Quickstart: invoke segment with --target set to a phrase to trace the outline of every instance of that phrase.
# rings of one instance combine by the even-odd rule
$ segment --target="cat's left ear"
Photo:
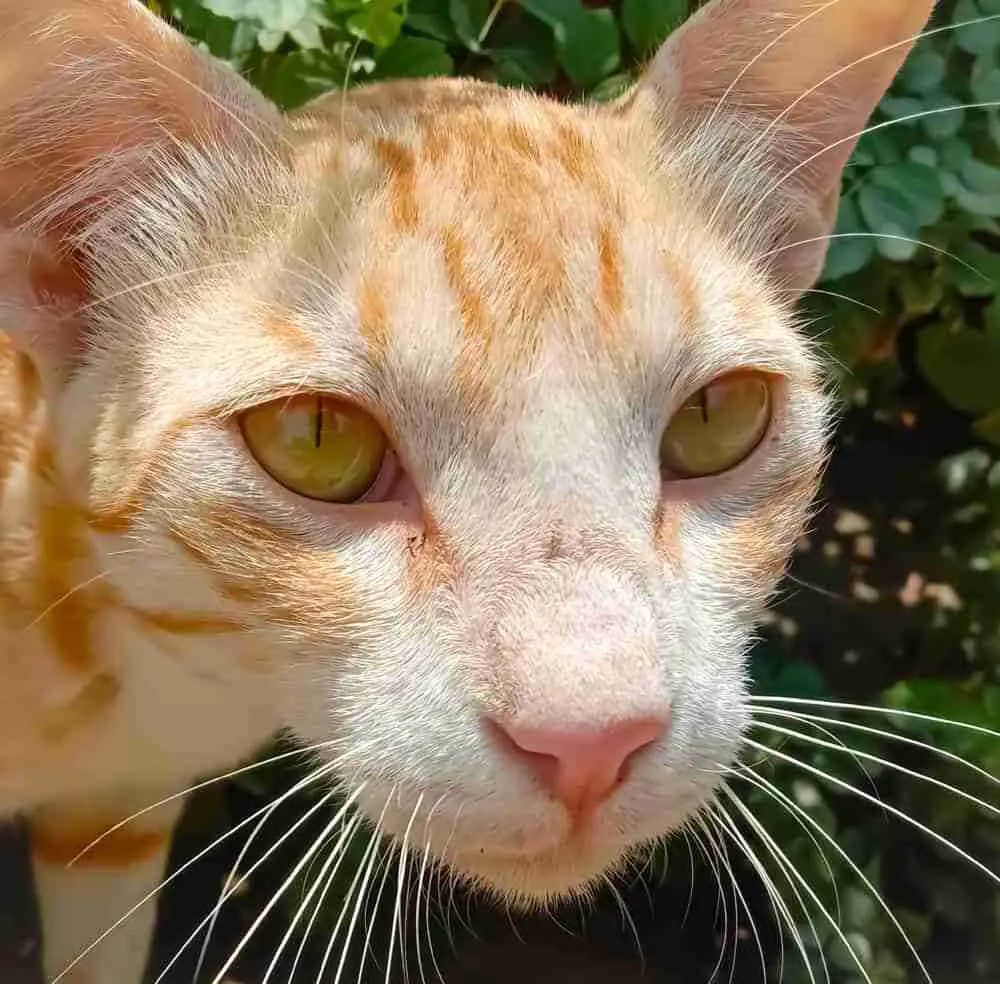
[[[701,193],[705,207],[759,253],[778,280],[794,290],[808,289],[820,273],[835,220],[842,172],[862,130],[934,10],[934,0],[712,0],[670,37],[652,62],[632,104],[635,112],[653,111],[661,130],[665,158],[674,162]]]
[[[130,241],[154,235],[157,224],[169,220],[169,206],[100,243],[102,255],[95,255],[87,234],[129,196],[141,196],[148,180],[158,173],[196,199],[199,177],[190,167],[194,149],[209,163],[224,147],[273,147],[283,122],[279,112],[229,68],[201,53],[135,0],[0,0],[0,332],[7,332],[47,374],[63,369],[81,343],[78,310],[88,301],[95,268],[115,265],[119,252],[126,256]]]

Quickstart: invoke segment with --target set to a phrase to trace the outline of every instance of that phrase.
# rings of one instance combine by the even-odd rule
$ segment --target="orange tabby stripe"
[[[203,614],[181,614],[165,611],[126,607],[129,613],[152,628],[174,635],[221,634],[241,631],[247,627],[243,622],[222,616]]]
[[[361,332],[368,343],[372,357],[377,361],[382,360],[388,348],[390,333],[387,307],[384,295],[386,284],[377,282],[371,272],[367,272],[362,276],[357,299],[358,319]]]
[[[40,731],[44,742],[53,745],[58,744],[74,737],[76,733],[97,718],[103,716],[117,697],[120,690],[120,683],[109,674],[101,673],[92,678],[73,700],[45,715],[40,724]]]
[[[266,320],[264,324],[265,331],[271,335],[283,346],[304,357],[314,357],[316,353],[316,347],[313,341],[303,328],[286,315],[274,315]]]
[[[166,847],[168,835],[160,831],[138,831],[123,827],[106,836],[75,861],[74,868],[124,868],[147,860]],[[85,827],[61,827],[36,821],[31,824],[31,846],[34,857],[46,864],[56,867],[66,867],[86,848],[112,826],[114,822],[100,823]]]
[[[416,163],[413,151],[404,145],[388,139],[377,139],[375,143],[375,153],[388,170],[389,178],[388,192],[391,212],[396,228],[401,231],[413,231],[419,222],[419,210],[416,192]]]
[[[624,283],[621,239],[619,231],[608,223],[602,223],[598,235],[599,283],[599,301],[604,331],[610,334],[619,328],[624,305]]]

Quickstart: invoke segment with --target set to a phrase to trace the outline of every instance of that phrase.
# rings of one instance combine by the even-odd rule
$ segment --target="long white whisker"
[[[987,866],[944,836],[890,804],[878,800],[849,783],[776,749],[770,749],[750,739],[745,739],[745,743],[767,753],[837,786],[879,807],[938,842],[989,877],[995,884],[1000,884],[1000,876]]]
[[[777,862],[786,866],[788,871],[799,883],[821,915],[825,919],[849,954],[867,984],[874,984],[863,962],[837,922],[807,881],[795,867],[764,826],[744,804],[727,787],[723,787],[723,792],[741,814],[746,822],[768,848]]]
[[[720,868],[715,859],[714,854],[703,839],[704,819],[699,815],[694,818],[696,826],[689,832],[712,870],[717,888],[717,898],[715,914],[716,925],[721,911],[723,920],[722,938],[723,942],[718,956],[710,974],[707,984],[713,983],[724,965],[725,957],[728,950],[729,935],[728,904],[727,897],[724,891]]]
[[[763,260],[782,252],[818,242],[827,242],[843,239],[875,239],[901,242],[925,248],[962,266],[988,283],[993,282],[985,273],[955,254],[933,243],[911,237],[896,234],[869,232],[852,232],[848,233],[832,233],[786,243],[757,255],[756,260]]]
[[[922,39],[927,38],[946,32],[998,19],[1000,15],[989,15],[960,23],[953,23],[920,32],[870,52],[840,67],[802,92],[775,117],[771,120],[749,145],[744,156],[749,157],[789,115],[800,104],[826,85],[867,62]],[[729,199],[729,194],[735,182],[735,178],[731,178],[710,218],[713,224],[722,207]],[[823,152],[832,148],[835,144],[825,148]]]
[[[738,902],[742,907],[748,919],[758,954],[762,976],[762,982],[766,984],[767,966],[763,944],[752,911],[740,886],[730,859],[724,833],[719,827],[719,821],[713,813],[706,813],[706,834],[710,829],[717,844],[720,861],[728,875]],[[778,977],[780,981],[783,971],[783,953]],[[734,951],[733,972],[736,964]]]
[[[282,884],[263,908],[213,979],[212,984],[221,984],[227,973],[255,934],[261,924],[310,860],[322,846],[329,834],[341,821],[346,812],[362,790],[362,786],[352,794],[294,866]],[[325,805],[326,796],[320,801],[320,805]]]
[[[338,794],[334,789],[325,794],[311,807],[283,834],[273,843],[270,848],[231,884],[226,886],[216,905],[210,913],[203,918],[181,945],[167,964],[162,969],[153,983],[160,984],[187,949],[207,925],[214,925],[219,909],[249,878],[257,870],[306,822],[332,799]],[[272,814],[278,804],[272,803],[269,809]]]
[[[341,742],[343,739],[334,739],[278,754],[199,782],[159,800],[134,813],[105,830],[72,858],[67,866],[71,866],[104,840],[128,824],[151,812],[216,783],[231,779],[263,767],[293,757],[302,757],[312,752],[329,748]],[[340,764],[347,756],[343,755],[334,764]],[[373,743],[369,742],[359,746],[365,749]]]
[[[363,878],[367,878],[366,872],[370,873],[371,862],[377,850],[379,842],[379,835],[376,827],[373,831],[351,883],[341,905],[341,910],[330,936],[314,983],[319,984],[322,980],[341,926],[347,914],[351,901]],[[363,891],[366,885],[366,881],[359,887]]]
[[[799,818],[801,822],[807,823],[829,844],[856,875],[889,918],[913,956],[920,970],[928,984],[933,984],[933,980],[913,943],[888,904],[872,883],[850,856],[819,823],[774,784],[743,765],[741,777],[766,793]]]
[[[1000,816],[1000,808],[983,800],[968,792],[932,776],[921,773],[879,756],[856,749],[847,749],[841,744],[831,742],[779,725],[758,721],[754,721],[755,725],[771,732],[785,735],[793,739],[841,753],[851,754],[922,782],[931,784],[971,803],[995,815]]]
[[[728,98],[751,69],[775,47],[791,34],[805,25],[810,21],[841,1],[842,0],[826,0],[828,1],[798,20],[774,37],[771,41],[761,48],[753,58],[748,61],[730,83],[713,106],[712,111],[703,127],[705,131],[710,131],[714,125],[719,112]]]
[[[772,696],[754,696],[750,698],[750,704],[780,704],[822,707],[843,711],[851,711],[872,714],[879,714],[890,717],[894,716],[952,727],[999,739],[1000,732],[975,724],[907,710],[852,703],[794,697]]]
[[[766,714],[789,720],[808,722],[820,721],[831,727],[837,727],[867,734],[911,746],[956,763],[977,774],[993,784],[1000,785],[1000,778],[987,770],[958,754],[948,750],[908,736],[875,728],[854,722],[825,716],[774,708],[757,708],[756,714]]]
[[[973,109],[990,109],[1000,107],[1000,101],[993,100],[943,107],[938,107],[908,114],[875,124],[831,142],[791,168],[769,186],[751,208],[745,218],[745,222],[749,222],[767,199],[797,173],[827,153],[842,145],[851,143],[869,134],[878,132],[889,127],[951,112]]]
[[[287,978],[287,984],[292,984],[298,967],[318,916],[323,910],[326,898],[337,877],[343,863],[349,855],[350,845],[363,823],[363,817],[359,814],[349,823],[349,832],[345,845],[325,881],[305,931],[300,941]]]
[[[315,983],[320,984],[341,924],[345,917],[356,885],[358,885],[357,894],[351,917],[349,922],[334,981],[339,984],[346,962],[357,921],[367,895],[369,884],[381,844],[380,829],[391,798],[391,793],[385,802],[377,822],[374,826],[371,840],[359,867],[327,946]],[[362,880],[358,886],[359,876]]]
[[[366,905],[370,903],[371,907],[367,930],[365,934],[361,950],[361,959],[358,971],[357,984],[361,984],[368,957],[372,951],[371,942],[375,927],[380,906],[383,900],[385,888],[392,870],[392,860],[398,845],[391,841],[385,854],[376,864],[375,875],[381,870],[382,874],[373,898],[361,900]]]
[[[273,805],[273,803],[262,808],[225,832],[183,864],[140,899],[110,926],[95,939],[54,978],[51,984],[57,984],[81,961],[121,925],[158,893],[197,862],[238,831],[251,823]],[[280,803],[335,769],[335,764],[326,764],[307,776],[282,795],[279,801]]]
[[[715,815],[721,829],[728,834],[752,866],[784,923],[799,954],[811,984],[817,984],[814,969],[793,913],[767,869],[748,840],[720,801],[716,800],[709,806],[715,809]],[[794,898],[810,927],[820,955],[826,984],[830,984],[829,972],[816,929],[798,887],[779,863],[778,870],[791,889]]]
[[[409,854],[409,842],[412,828],[425,796],[421,792],[414,807],[409,821],[405,829],[400,846],[400,853],[398,865],[396,890],[386,967],[385,984],[389,984],[394,954],[394,949],[398,931],[400,926],[400,910],[403,896],[404,874],[407,869],[407,862]],[[400,943],[401,953],[405,948],[405,939],[401,938]]]
[[[763,884],[774,889],[773,899],[780,907],[809,979],[815,984],[816,978],[805,944],[791,909],[785,901],[769,873],[739,826],[717,798],[714,804],[717,817],[723,828],[738,845],[747,859],[754,867]],[[825,984],[830,984],[830,970],[816,924],[795,879],[765,841],[761,841],[777,865],[778,871],[791,891],[796,903],[808,926],[820,958]]]
[[[360,821],[359,817],[354,817],[344,827],[292,919],[276,949],[262,979],[261,984],[267,984],[283,953],[294,934],[295,930],[312,900],[320,890],[330,884],[328,873],[332,867],[334,877],[345,856],[344,850]]]

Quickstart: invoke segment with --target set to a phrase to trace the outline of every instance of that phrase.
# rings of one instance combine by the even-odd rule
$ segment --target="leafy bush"
[[[791,579],[754,657],[760,693],[881,703],[988,726],[1000,722],[1000,139],[1000,19],[968,23],[1000,14],[1000,0],[944,0],[930,36],[917,47],[858,147],[846,175],[838,226],[822,281],[804,303],[839,383],[844,410],[838,445],[823,492],[826,508],[798,552]],[[686,0],[263,0],[158,0],[157,9],[219,57],[228,60],[279,103],[291,107],[333,87],[390,77],[466,74],[573,98],[601,100],[618,95],[632,82],[643,60],[691,11]],[[778,763],[773,775],[795,803],[856,861],[921,949],[937,984],[994,984],[1000,977],[998,893],[987,877],[932,840],[814,772]],[[834,901],[827,869],[800,825],[761,791],[750,789],[743,799],[763,818],[807,882],[829,904],[875,984],[903,984],[924,979],[889,918],[823,839],[841,891]],[[820,745],[761,731],[757,740],[801,757],[807,766],[868,790],[872,781],[884,799],[992,865],[1000,860],[997,826],[973,802],[864,758],[865,777],[828,734],[788,720]],[[982,734],[910,719],[863,716],[851,720],[910,740],[906,745],[859,730],[835,732],[862,752],[970,789],[968,772],[912,743],[932,742],[1000,773],[1000,744]],[[829,923],[816,915],[815,934],[796,910],[806,949],[827,954],[836,982],[858,984],[863,978]],[[751,943],[743,943],[740,979],[757,980]],[[784,981],[810,980],[788,947]],[[771,920],[764,896],[751,906],[761,927]],[[989,782],[980,775],[979,795],[995,800]]]

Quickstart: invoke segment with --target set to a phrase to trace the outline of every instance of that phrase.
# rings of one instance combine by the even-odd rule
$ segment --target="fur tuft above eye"
[[[772,396],[770,382],[764,374],[753,372],[741,372],[720,377],[690,396],[674,414],[663,435],[660,448],[661,466],[668,477],[681,479],[716,475],[730,470],[749,457],[763,439],[772,418]]]
[[[311,499],[340,504],[356,503],[373,490],[384,470],[389,454],[388,440],[379,425],[370,414],[344,401],[322,394],[307,394],[287,399],[279,399],[250,409],[241,416],[239,423],[246,444],[261,467],[279,483],[293,492]]]

